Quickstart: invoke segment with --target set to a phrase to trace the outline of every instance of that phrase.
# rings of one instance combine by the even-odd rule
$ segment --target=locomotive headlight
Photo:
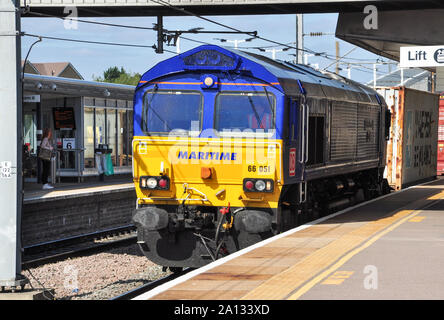
[[[211,87],[214,83],[214,82],[213,78],[209,77],[207,77],[204,79],[204,83],[207,87]]]
[[[249,178],[245,178],[243,181],[243,188],[244,192],[261,192],[272,193],[274,190],[274,181],[271,179],[263,179]]]
[[[148,188],[152,189],[156,188],[157,184],[157,180],[154,178],[151,178],[147,179],[146,183],[148,187]]]
[[[255,186],[256,190],[260,191],[264,191],[266,187],[266,183],[262,180],[258,180],[255,182]]]
[[[169,190],[170,186],[170,181],[168,177],[166,176],[142,176],[140,179],[140,188],[144,189],[159,190]]]

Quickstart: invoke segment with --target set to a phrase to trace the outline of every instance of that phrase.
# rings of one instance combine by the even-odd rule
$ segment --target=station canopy
[[[441,7],[440,1],[428,0],[381,0],[377,1],[359,0],[204,0],[130,0],[124,1],[116,0],[21,0],[21,6],[29,6],[32,12],[56,15],[63,15],[66,9],[75,7],[79,16],[90,17],[113,16],[154,16],[158,15],[171,16],[186,15],[188,14],[178,9],[184,9],[199,15],[237,15],[260,14],[284,14],[307,13],[346,12],[362,12],[364,7],[369,4],[376,5],[379,10],[397,10],[435,8]],[[32,13],[23,15],[33,17]]]
[[[363,22],[366,15],[362,12],[358,13],[356,12],[340,13],[339,16],[336,31],[336,37],[377,54],[399,62],[400,51],[400,47],[407,46],[427,46],[444,45],[444,29],[442,26],[442,21],[444,13],[444,9],[426,9],[422,10],[382,11],[378,12],[377,29],[366,29]],[[435,71],[431,66],[428,70]]]

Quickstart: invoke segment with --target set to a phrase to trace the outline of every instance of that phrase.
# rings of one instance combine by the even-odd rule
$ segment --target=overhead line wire
[[[135,44],[129,44],[110,42],[92,41],[88,40],[84,40],[67,38],[44,36],[39,35],[31,34],[25,32],[21,34],[24,36],[34,37],[52,40],[64,41],[82,43],[94,44],[103,45],[122,46],[127,47],[132,47],[147,48],[154,49],[154,46]],[[170,53],[176,54],[175,52],[168,50],[164,50]]]

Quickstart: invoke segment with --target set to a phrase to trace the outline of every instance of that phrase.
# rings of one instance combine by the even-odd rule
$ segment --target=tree
[[[131,73],[127,72],[122,66],[120,69],[116,66],[112,67],[110,67],[106,70],[103,73],[103,77],[104,78],[100,77],[95,78],[93,75],[93,78],[95,81],[112,83],[132,85],[137,85],[141,77],[141,74],[137,73]]]

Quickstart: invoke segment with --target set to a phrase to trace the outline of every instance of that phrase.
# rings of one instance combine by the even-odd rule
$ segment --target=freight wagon
[[[432,180],[436,177],[437,167],[438,125],[439,95],[433,93],[411,89],[403,87],[391,87],[389,88],[378,88],[377,90],[384,98],[391,111],[391,127],[390,138],[387,144],[387,164],[385,174],[389,184],[393,189],[398,190],[416,184],[427,181]]]

